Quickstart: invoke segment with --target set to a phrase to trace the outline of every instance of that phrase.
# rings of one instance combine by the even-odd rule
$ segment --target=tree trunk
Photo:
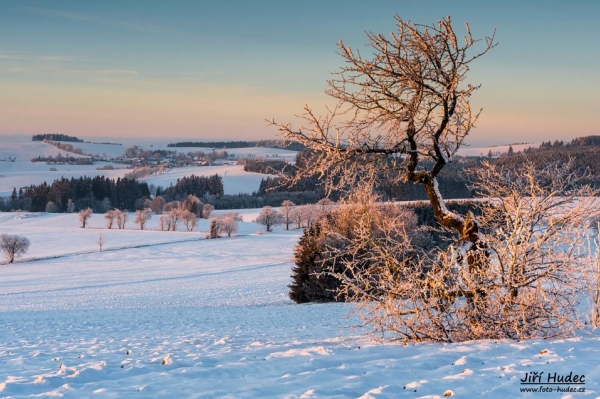
[[[469,211],[465,218],[447,209],[439,191],[437,186],[437,182],[435,178],[431,178],[423,182],[426,192],[438,223],[442,226],[456,231],[459,236],[456,244],[459,249],[459,255],[458,262],[462,263],[464,259],[461,254],[465,254],[471,281],[478,281],[485,271],[485,266],[489,255],[486,250],[483,254],[478,250],[482,248],[482,244],[479,238],[479,226],[473,214]],[[480,288],[467,286],[466,294],[468,298],[472,298],[477,295],[482,296],[486,295]]]

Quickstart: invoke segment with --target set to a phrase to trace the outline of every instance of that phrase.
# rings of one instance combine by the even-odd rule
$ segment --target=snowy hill
[[[132,171],[122,164],[101,162],[94,165],[81,165],[57,164],[49,165],[44,162],[31,162],[32,158],[62,155],[64,156],[68,153],[46,143],[37,141],[33,142],[21,137],[7,139],[0,144],[0,196],[9,196],[14,188],[18,189],[25,186],[42,184],[45,180],[48,184],[61,177],[70,178],[78,178],[84,176],[105,176],[115,179],[123,176]],[[261,180],[269,175],[244,172],[243,167],[239,165],[218,165],[220,166],[177,168],[168,169],[166,173],[159,175],[153,175],[143,179],[149,183],[166,187],[180,178],[194,174],[198,176],[207,176],[218,174],[223,178],[225,194],[251,193],[258,190]],[[267,159],[283,159],[289,162],[294,162],[296,151],[255,147],[247,148],[232,149],[228,152],[237,158],[250,157],[263,157]],[[74,143],[85,153],[114,159],[123,155],[126,146],[106,144],[84,143]],[[188,148],[172,148],[162,145],[147,148],[155,150],[157,149],[174,150],[185,153],[205,150],[211,153],[212,149]],[[101,170],[105,166],[112,166],[114,170]],[[74,153],[70,156],[79,156]]]

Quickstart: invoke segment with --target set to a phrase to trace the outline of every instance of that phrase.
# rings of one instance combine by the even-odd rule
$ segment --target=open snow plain
[[[245,210],[238,237],[205,240],[208,222],[203,219],[194,232],[156,232],[157,216],[152,219],[148,230],[141,231],[130,221],[126,230],[105,230],[102,215],[92,215],[89,228],[80,229],[76,214],[0,213],[0,232],[27,236],[31,242],[31,250],[12,265],[0,265],[0,398],[64,397],[73,398],[394,398],[488,397],[493,398],[528,397],[598,397],[600,393],[600,338],[595,335],[560,340],[508,341],[483,341],[448,345],[426,344],[411,346],[375,343],[358,328],[356,318],[345,318],[352,306],[337,304],[294,305],[287,296],[294,246],[300,235],[299,231],[260,232],[262,227],[252,222],[259,210]],[[557,385],[547,384],[521,385],[533,373],[542,373],[543,383],[549,375],[585,375],[584,384]],[[555,393],[524,393],[522,388],[553,388]],[[586,392],[557,393],[556,388],[582,389]],[[104,239],[103,252],[99,251],[98,238],[101,233]]]

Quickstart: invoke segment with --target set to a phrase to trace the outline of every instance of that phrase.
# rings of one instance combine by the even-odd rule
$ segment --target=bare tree
[[[177,230],[177,226],[179,222],[181,219],[181,211],[179,208],[175,208],[168,211],[168,212],[166,216],[168,219],[168,225],[172,231],[176,231]]]
[[[289,226],[292,222],[292,214],[293,210],[295,207],[295,203],[289,200],[284,200],[281,205],[280,209],[280,213],[281,215],[283,224],[285,224],[286,228],[286,230],[289,230]]]
[[[474,293],[469,299],[474,329],[485,331],[484,336],[495,327],[497,336],[501,335],[521,339],[536,336],[562,336],[572,333],[580,321],[576,307],[578,300],[577,295],[585,273],[586,231],[590,218],[598,214],[598,190],[583,184],[587,178],[576,170],[572,161],[565,164],[551,164],[539,167],[525,159],[520,169],[507,171],[488,163],[481,169],[476,170],[475,188],[486,201],[482,203],[483,211],[479,221],[483,232],[482,243],[473,255],[488,260],[488,267],[459,275],[458,285],[461,290]],[[464,256],[457,256],[463,262],[463,271],[468,260]],[[489,259],[483,252],[490,252]]]
[[[210,221],[210,232],[209,236],[211,239],[215,239],[221,236],[218,228],[218,224],[215,218]]]
[[[185,199],[181,204],[182,208],[187,210],[191,212],[197,216],[201,216],[202,214],[204,204],[195,196],[190,194]]]
[[[239,215],[236,213],[229,213],[227,214],[221,215],[213,219],[216,222],[215,229],[216,236],[219,237],[223,234],[227,234],[228,237],[231,237],[232,234],[236,234],[238,230],[238,226],[237,223],[239,219]]]
[[[114,223],[116,218],[117,218],[118,214],[119,211],[115,210],[108,210],[104,215],[105,220],[106,218],[107,228],[111,230]]]
[[[323,198],[319,200],[318,200],[314,207],[314,209],[316,212],[316,216],[321,217],[331,213],[333,211],[335,204],[333,201],[328,198]]]
[[[180,211],[180,217],[186,227],[187,231],[192,231],[195,227],[197,222],[197,218],[196,213],[191,212],[187,209],[184,209]]]
[[[139,224],[140,226],[140,230],[144,230],[145,227],[147,222],[151,217],[152,213],[151,209],[147,208],[148,209],[140,210],[136,211],[134,223]]]
[[[448,17],[430,25],[415,24],[396,16],[397,31],[388,38],[381,34],[367,33],[372,56],[365,57],[340,42],[338,48],[345,65],[328,84],[327,94],[339,102],[323,117],[318,116],[306,105],[302,117],[306,125],[295,129],[289,124],[271,122],[285,139],[298,142],[315,151],[315,155],[296,175],[296,179],[315,174],[325,179],[327,191],[343,191],[361,184],[374,184],[382,175],[423,185],[439,224],[454,231],[475,247],[478,241],[477,223],[467,223],[465,218],[447,209],[439,192],[436,177],[461,146],[479,116],[479,112],[472,113],[468,99],[479,86],[464,84],[472,62],[487,53],[495,44],[493,35],[482,40],[474,38],[467,23],[463,44],[457,36]]]
[[[280,214],[270,206],[265,206],[259,214],[256,220],[256,222],[261,224],[265,226],[267,230],[267,233],[271,231],[273,226],[281,223],[282,219]]]
[[[181,207],[181,202],[179,201],[173,201],[166,203],[163,207],[163,212],[166,213],[167,213],[175,209],[180,209]]]
[[[315,205],[311,205],[310,204],[302,206],[302,211],[305,222],[307,227],[311,227],[318,216],[318,213],[316,209]]]
[[[150,207],[155,214],[160,214],[163,212],[163,208],[166,202],[163,196],[156,196],[152,201],[151,205]]]
[[[45,208],[45,212],[50,213],[56,213],[60,212],[60,208],[52,201],[48,201]]]
[[[124,229],[129,216],[127,210],[115,210],[116,214],[117,226],[118,224],[119,229]]]
[[[25,253],[28,251],[30,245],[30,241],[25,237],[14,235],[2,234],[0,237],[0,251],[5,253],[8,261],[11,265],[14,261],[14,257]]]
[[[205,204],[202,209],[202,217],[206,219],[209,219],[211,214],[214,210],[214,206],[209,204]]]
[[[98,236],[98,238],[97,242],[99,246],[99,251],[101,252],[103,251],[103,247],[105,243],[105,239],[103,234],[101,232]]]
[[[290,213],[290,218],[293,223],[295,223],[297,229],[303,228],[302,227],[302,225],[305,220],[304,206],[297,206],[293,208],[292,209]]]
[[[171,230],[171,226],[172,222],[171,218],[167,215],[161,215],[159,219],[159,227],[161,231],[165,231],[163,230],[169,231]]]
[[[87,222],[93,213],[91,208],[85,208],[87,209],[83,209],[78,213],[79,221],[80,221],[82,225],[80,226],[83,228],[85,228],[87,224]]]

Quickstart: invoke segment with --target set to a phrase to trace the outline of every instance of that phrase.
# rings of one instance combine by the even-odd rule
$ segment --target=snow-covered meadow
[[[208,222],[202,219],[195,232],[156,232],[156,216],[147,230],[141,231],[131,221],[125,230],[105,229],[102,215],[92,215],[89,228],[81,229],[75,214],[0,213],[0,232],[27,236],[31,242],[31,250],[12,265],[0,265],[0,397],[146,398],[261,398],[270,397],[293,398],[393,398],[476,397],[538,397],[541,393],[522,393],[522,388],[563,388],[567,385],[538,384],[522,386],[521,381],[534,372],[543,373],[543,382],[550,375],[585,375],[585,384],[568,386],[575,389],[585,388],[586,393],[555,394],[548,397],[598,397],[600,393],[600,337],[596,335],[557,340],[471,342],[451,345],[425,344],[410,346],[377,343],[358,328],[356,318],[344,318],[351,310],[351,305],[337,304],[295,305],[286,297],[294,246],[301,233],[296,230],[264,233],[259,225],[252,222],[259,210],[245,210],[238,237],[205,240]],[[105,242],[101,253],[97,241],[101,233]]]

